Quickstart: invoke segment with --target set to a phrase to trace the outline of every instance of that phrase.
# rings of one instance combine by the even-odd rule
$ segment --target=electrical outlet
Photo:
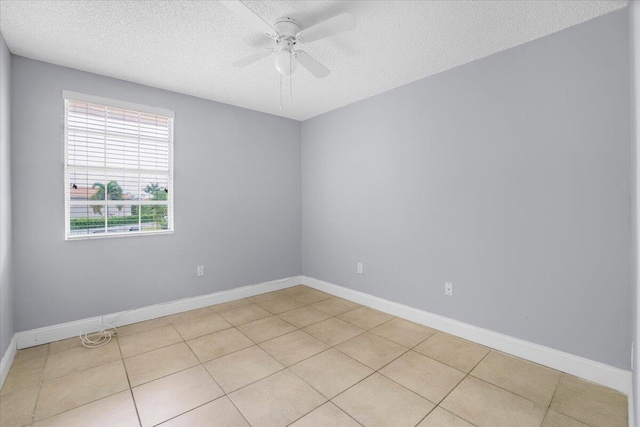
[[[357,273],[359,274],[363,274],[363,265],[360,261],[358,264],[357,262]]]
[[[445,295],[449,296],[453,296],[453,284],[449,282],[446,282],[445,285]]]
[[[204,265],[199,265],[201,266],[197,266],[197,276],[200,277],[204,276],[205,274]]]

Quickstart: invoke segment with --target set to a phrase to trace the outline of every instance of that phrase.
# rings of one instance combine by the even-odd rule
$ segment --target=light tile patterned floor
[[[118,338],[102,348],[88,350],[75,338],[19,351],[0,395],[0,427],[20,426],[161,426],[346,427],[362,426],[453,427],[487,426],[494,427],[558,427],[563,426],[622,427],[627,425],[627,398],[619,393],[560,372],[474,344],[446,334],[304,286],[291,288],[119,328]]]

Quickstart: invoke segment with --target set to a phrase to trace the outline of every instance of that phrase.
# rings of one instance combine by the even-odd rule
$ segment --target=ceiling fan
[[[272,26],[239,0],[230,0],[220,2],[244,19],[256,29],[275,41],[276,47],[258,51],[232,63],[236,67],[244,67],[275,54],[275,67],[282,76],[290,76],[296,69],[298,63],[308,70],[317,78],[325,78],[331,71],[307,53],[300,46],[356,28],[356,20],[350,13],[343,13],[305,29],[302,29],[294,19],[287,17],[278,18]]]

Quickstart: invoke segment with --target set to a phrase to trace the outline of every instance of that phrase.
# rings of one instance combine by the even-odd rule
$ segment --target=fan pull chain
[[[282,80],[282,76],[280,73],[279,77],[280,81],[280,104],[279,109],[282,110]]]
[[[288,99],[292,100],[292,79],[293,75],[292,66],[292,62],[293,50],[290,50],[290,66],[289,70],[290,84],[290,98]]]

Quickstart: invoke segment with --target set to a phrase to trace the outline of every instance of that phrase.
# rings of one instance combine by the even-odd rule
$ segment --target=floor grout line
[[[430,402],[435,404],[434,408],[421,419],[416,425],[417,426],[429,416],[435,409],[440,407],[440,405],[453,390],[455,390],[469,374],[445,363],[438,360],[434,359],[415,350],[419,346],[423,344],[423,343],[427,341],[438,333],[438,331],[431,328],[428,328],[437,331],[422,340],[408,350],[416,353],[429,359],[442,364],[448,367],[464,374],[460,381],[438,402],[434,402],[430,401]],[[452,415],[458,417],[458,416],[452,413]],[[381,375],[385,375],[381,373]],[[429,401],[429,399],[425,399]],[[444,410],[444,408],[440,408]],[[474,425],[476,424],[471,424]]]
[[[174,345],[179,344],[182,342],[186,344],[189,350],[193,353],[193,351],[184,338],[175,327],[174,323],[169,320],[169,316],[163,316],[167,320],[167,324],[162,324],[152,328],[134,333],[125,335],[125,336],[129,336],[138,334],[146,332],[163,327],[170,326],[177,332],[181,339],[181,341],[170,344],[130,356],[125,358],[122,352],[119,340],[116,339],[118,347],[118,351],[120,355],[119,359],[122,365],[125,370],[125,374],[127,378],[128,389],[131,394],[139,423],[142,425],[139,412],[137,406],[137,404],[133,395],[133,388],[130,381],[129,374],[124,363],[125,359],[133,357],[153,351],[162,349]],[[30,421],[30,425],[34,423],[35,412],[37,407],[38,401],[40,397],[40,393],[42,385],[45,382],[57,380],[68,376],[86,371],[86,370],[96,368],[103,365],[94,366],[80,371],[74,372],[44,381],[44,375],[45,369],[49,359],[50,354],[49,352],[49,348],[47,348],[47,354],[41,357],[45,358],[44,365],[41,372],[38,387],[38,392],[36,398],[36,402],[33,409]],[[203,364],[208,362],[203,362],[194,354],[199,363],[198,365],[195,365],[185,369],[177,371],[172,373],[155,379],[138,385],[136,387],[140,386],[165,377],[173,374],[178,373],[196,366],[202,366],[217,384],[216,380],[206,368]],[[64,413],[108,397],[109,397],[126,390],[123,390],[116,393],[111,394],[92,401],[91,402],[87,402],[74,408],[69,409],[56,414],[51,415],[50,417],[42,418],[45,419],[50,418]],[[236,325],[231,325],[231,327],[223,329],[219,331],[212,332],[211,334],[219,332],[233,328],[238,332],[245,336],[237,327],[252,321],[246,322]],[[191,321],[195,320],[201,317],[208,315],[212,313],[220,314],[212,311],[211,313],[204,313],[198,316],[194,317],[190,319],[182,320],[179,322]],[[63,353],[67,351],[73,350],[81,347],[74,347],[67,350],[60,351],[52,354],[58,354]],[[300,308],[308,306],[319,301],[316,301],[296,308]],[[243,307],[243,306],[231,308],[222,312],[231,310]],[[281,372],[284,370],[288,370],[288,367],[285,367],[277,372]],[[269,312],[270,316],[263,317],[277,316],[276,314]],[[226,392],[218,385],[223,392],[225,396],[228,396]],[[294,325],[291,325],[298,330],[302,330],[299,328]],[[40,356],[33,356],[33,357],[24,360],[27,360],[38,357]],[[149,320],[156,320],[161,318],[151,319]],[[202,336],[190,338],[195,339]],[[205,334],[201,336],[210,335],[210,334]],[[51,343],[46,344],[42,344],[47,346]],[[258,346],[257,343],[254,343],[255,346]],[[223,316],[219,316],[225,320]],[[144,322],[135,322],[138,323],[145,323]],[[248,336],[247,338],[253,342]],[[261,348],[263,352],[266,350]],[[114,361],[106,363],[112,363],[116,361]],[[277,298],[277,295],[273,296]],[[255,320],[261,320],[260,318]],[[329,297],[325,299],[332,298]],[[200,310],[200,308],[195,310]],[[286,322],[283,318],[282,320]],[[215,358],[210,360],[215,360]],[[223,355],[222,357],[227,355]],[[265,353],[269,354],[268,352]]]
[[[131,387],[128,390],[132,400],[136,414],[138,420],[139,426],[142,426],[142,423],[137,405],[137,403]]]
[[[561,372],[561,374],[555,389],[553,395],[546,412],[542,425],[545,423],[548,417],[550,411],[553,410],[551,407],[558,391],[560,387],[560,385],[565,375],[570,375],[563,372]],[[569,415],[563,413],[559,411],[553,411],[556,412],[571,419],[584,424],[586,425],[588,424],[575,418]]]
[[[286,371],[291,373],[317,392],[325,399],[323,403],[313,409],[290,423],[292,424],[319,408],[328,403],[335,405],[338,409],[359,424],[358,420],[338,406],[332,401],[373,375],[377,373],[386,379],[400,386],[404,389],[430,402],[435,404],[434,408],[421,419],[418,424],[428,417],[436,408],[440,408],[466,421],[473,425],[473,423],[446,409],[439,405],[470,376],[478,380],[526,400],[544,408],[544,406],[516,393],[478,377],[472,375],[472,371],[486,359],[495,350],[485,346],[489,351],[479,360],[469,372],[461,371],[453,366],[424,354],[415,350],[415,348],[437,335],[444,332],[422,325],[416,324],[424,328],[435,331],[427,337],[421,340],[415,345],[411,347],[407,347],[372,331],[377,328],[395,320],[403,318],[395,316],[371,328],[364,328],[339,317],[350,312],[366,307],[372,310],[379,311],[369,307],[359,304],[355,307],[335,315],[332,315],[314,307],[312,305],[334,298],[343,298],[324,292],[328,297],[310,302],[306,301],[302,301],[294,297],[295,294],[305,292],[305,288],[295,292],[289,293],[281,292],[293,289],[293,287],[271,292],[274,296],[259,303],[280,297],[286,297],[304,305],[277,313],[267,310],[258,303],[245,298],[230,301],[220,304],[224,304],[235,301],[245,300],[249,303],[240,306],[234,307],[218,312],[211,310],[207,313],[207,309],[201,314],[192,318],[171,322],[170,317],[189,312],[178,313],[132,324],[131,325],[153,321],[160,319],[166,319],[166,324],[161,324],[154,327],[130,334],[122,336],[122,338],[148,332],[162,327],[171,326],[177,333],[181,340],[176,342],[129,356],[124,358],[120,342],[116,336],[116,338],[119,354],[120,352],[120,361],[124,367],[127,378],[129,392],[133,401],[139,423],[142,425],[139,411],[133,393],[133,388],[129,377],[129,373],[124,362],[127,359],[182,343],[185,343],[198,362],[198,364],[162,376],[137,385],[137,387],[156,381],[171,375],[179,373],[197,366],[202,366],[213,380],[218,387],[222,390],[223,395],[210,401],[197,406],[166,420],[163,420],[162,423],[185,414],[226,396],[249,424],[251,424],[244,414],[231,398],[230,395],[244,388],[266,379],[272,376]],[[379,372],[411,351],[414,351],[423,356],[457,370],[465,374],[459,382],[438,402],[432,402],[412,390]],[[372,370],[372,373],[366,376],[346,389],[342,391],[332,398],[327,398],[318,390],[289,368],[315,357],[332,349],[337,351],[358,363]],[[221,387],[213,375],[204,365],[214,360],[219,359],[250,348],[256,346],[283,366],[283,368],[264,377],[254,381],[228,393]],[[363,335],[369,331],[375,336],[400,346],[406,350],[378,369],[374,369],[337,348],[335,348],[346,342],[354,339]],[[302,331],[316,340],[328,346],[326,349],[298,361],[290,366],[286,366],[260,346],[267,342],[298,331]],[[248,338],[252,343],[252,345],[225,354],[203,362],[195,353],[189,345],[188,341],[200,338],[230,329],[234,329],[242,335]],[[354,336],[349,338],[334,345],[330,345],[307,332],[304,329],[314,325],[334,318],[348,323],[364,330]],[[286,333],[272,337],[259,343],[256,342],[241,331],[238,327],[250,323],[269,318],[270,317],[275,317],[294,327],[295,329]],[[213,314],[228,322],[231,326],[220,330],[187,339],[177,330],[174,323],[186,323],[194,321],[199,318]],[[330,317],[312,323],[303,327],[299,327],[280,317],[282,315],[295,310],[303,309],[304,308],[312,308]],[[269,313],[267,316],[234,325],[226,319],[220,314],[233,310],[241,309],[249,305],[254,305]],[[36,422],[35,419],[36,410],[41,397],[42,385],[47,382],[56,380],[91,369],[96,368],[103,365],[94,366],[44,381],[44,373],[50,357],[54,354],[60,354],[80,347],[73,347],[69,349],[52,353],[49,346],[45,356],[33,356],[23,360],[27,360],[34,359],[38,357],[44,357],[45,361],[40,376],[36,401],[31,416],[30,425]],[[550,410],[565,373],[542,365],[536,364],[544,368],[559,372],[561,374],[542,421],[542,425],[547,418]],[[122,390],[67,410],[43,419],[54,417],[81,407],[112,396],[123,391]],[[191,311],[214,307],[219,304],[203,307]],[[311,289],[319,292],[323,292],[307,286],[306,289]],[[562,414],[572,419],[575,419],[565,414]],[[111,364],[115,361],[106,362]],[[475,343],[470,342],[471,344],[480,345]],[[303,286],[304,285],[298,285],[294,287]],[[255,296],[265,295],[267,294],[261,294]],[[49,345],[52,343],[42,344]]]
[[[36,411],[38,407],[38,403],[40,399],[40,395],[42,387],[44,374],[49,355],[49,348],[47,348],[47,351],[45,356],[45,362],[41,372],[38,386],[38,390],[35,403],[32,412],[31,417],[29,421],[29,425],[34,425],[32,424],[36,422],[35,419]]]
[[[478,366],[490,353],[490,351],[489,351],[474,365],[475,366],[468,371],[470,372],[465,373],[465,375],[458,383],[455,387],[454,387],[438,402],[437,407],[439,407],[444,400],[460,386],[465,379],[469,377],[474,368]],[[449,411],[448,411],[457,417],[473,425],[475,425],[475,424],[461,416],[453,412]],[[446,408],[442,408],[445,409],[446,411]]]
[[[214,399],[201,404],[184,412],[178,414],[160,422],[160,423],[155,424],[154,426],[158,426],[168,422],[186,414],[196,410],[211,403],[224,398],[228,398],[229,397],[225,394],[222,395]]]
[[[249,426],[252,426],[252,424],[247,417],[242,411],[236,404],[231,397],[227,394],[225,394],[225,396],[231,403],[245,420]]]
[[[106,363],[88,368],[80,371],[74,372],[58,377],[47,380],[43,380],[44,374],[44,367],[42,374],[36,403],[32,417],[31,425],[44,420],[55,417],[73,410],[90,404],[115,395],[123,392],[129,390],[132,394],[132,390],[129,378],[121,351],[118,344],[118,350],[120,354],[120,359],[111,361]],[[76,374],[84,372],[90,369],[98,368],[105,365],[117,362],[120,361],[127,377],[128,389],[118,391],[84,403],[80,405],[46,417],[39,420],[35,420],[35,412],[37,408],[37,401],[40,399],[42,384],[50,382]],[[134,407],[136,408],[136,415],[141,426],[140,419],[135,401],[132,395],[132,399],[134,403]],[[45,368],[51,353],[48,351],[46,356],[47,360],[45,363]],[[65,351],[61,352],[56,352],[52,354],[59,354]],[[70,350],[82,347],[75,347]],[[107,346],[105,345],[100,347]]]
[[[220,389],[225,394],[217,399],[219,399],[223,397],[226,397],[236,409],[249,425],[253,425],[251,423],[245,414],[238,407],[229,394],[220,384],[213,375],[213,373],[207,369],[207,367],[202,364],[202,367],[206,370],[209,375],[213,379]],[[190,411],[185,412],[185,414],[192,411],[193,409],[188,410]],[[251,347],[246,347],[249,348]],[[212,402],[207,402],[210,403]]]
[[[373,369],[365,364],[364,364],[356,359],[345,353],[336,348],[335,347],[340,345],[348,341],[364,334],[367,332],[369,332],[376,327],[365,330],[359,334],[346,340],[334,345],[335,346],[330,346],[326,349],[320,352],[310,356],[295,363],[289,366],[285,366],[281,369],[278,371],[264,377],[256,380],[237,389],[232,391],[232,392],[227,394],[222,387],[220,387],[223,392],[224,392],[226,396],[237,391],[250,386],[271,376],[286,370],[290,372],[307,384],[327,399],[323,404],[332,400],[327,398],[323,395],[317,390],[310,384],[309,384],[302,378],[301,378],[294,373],[296,372],[291,371],[289,368],[296,365],[296,364],[301,363],[316,356],[329,350],[333,349],[337,351],[355,361],[358,363],[368,367],[368,368],[374,370],[371,374],[364,378],[360,381],[347,389],[346,389],[334,397],[334,398],[348,390],[350,388],[356,385],[370,376],[376,373],[378,373],[379,370],[383,368],[397,359],[401,357],[409,351],[411,351],[412,350],[408,348],[403,346],[406,350],[400,355],[379,369],[377,370]],[[209,375],[213,377],[213,376],[204,365],[204,364],[209,362],[238,352],[254,346],[257,346],[267,353],[271,357],[273,358],[273,356],[263,349],[257,344],[254,344],[254,345],[226,354],[210,360],[206,362],[201,362],[199,358],[194,354],[194,355],[199,362],[200,366],[201,364],[209,374]],[[135,387],[138,387],[149,383],[169,376],[175,374],[185,371],[194,367],[199,365],[196,365],[189,367],[162,376],[137,385]],[[128,371],[126,371],[126,364],[125,366],[125,370],[129,384],[129,388],[133,396],[133,389],[134,387],[132,387],[130,381]],[[152,351],[159,350],[170,346],[173,345],[180,344],[178,343],[174,343],[157,349],[148,351],[140,354],[143,354],[148,353]],[[136,406],[136,410],[140,424],[142,424],[141,421],[137,406],[135,403],[135,397],[134,399],[134,405]],[[192,353],[193,353],[187,342],[183,339],[182,342],[184,342]],[[242,333],[236,326],[231,327],[237,330],[237,332]],[[123,363],[125,358],[122,358],[121,348],[120,350],[121,358],[121,359]],[[381,338],[387,341],[393,342],[383,337],[379,337]],[[388,322],[394,319],[395,317],[385,322],[383,322],[383,324]],[[402,385],[397,383],[395,383],[401,386],[406,389],[407,388]],[[418,394],[408,389],[407,390],[415,394]],[[131,357],[135,357],[139,355],[139,354],[134,355],[136,356],[129,356]],[[223,330],[226,330],[231,329],[230,327]],[[297,328],[297,330],[302,330],[301,328]],[[292,333],[297,331],[293,331],[289,333]],[[316,338],[312,336],[313,338],[317,340],[317,338]],[[106,396],[102,398],[109,397],[110,396]],[[275,337],[271,339],[274,339],[278,337]],[[326,345],[328,344],[326,343],[322,343]],[[351,416],[351,415],[347,413],[347,415]],[[194,320],[198,317],[195,318],[191,320]],[[67,412],[66,410],[62,413]],[[188,410],[184,413],[189,412]],[[181,414],[180,414],[176,416],[183,415]],[[93,401],[92,402],[88,402],[88,403],[92,403]],[[332,317],[336,317],[338,316],[334,316]],[[216,332],[220,332],[222,331],[218,331]],[[307,333],[307,334],[311,336],[311,335]],[[215,382],[215,378],[213,378],[214,380]],[[85,405],[81,405],[79,406],[83,406]],[[316,409],[318,408],[314,408],[314,410]],[[319,340],[318,340],[318,341],[323,342]],[[202,316],[197,316],[200,317]],[[257,319],[260,320],[262,319]],[[251,322],[246,322],[249,323]],[[209,335],[211,334],[206,334]],[[285,335],[287,334],[282,334]],[[205,336],[207,335],[202,335]],[[398,343],[393,343],[396,344]],[[87,368],[90,369],[92,368]],[[63,377],[58,377],[61,378]],[[217,380],[216,383],[217,385]],[[71,408],[74,409],[76,408]],[[341,410],[344,412],[342,409]],[[163,421],[164,422],[167,420]]]
[[[129,392],[134,405],[135,410],[139,425],[142,426],[142,423],[136,400],[133,391],[131,384],[131,381],[129,377],[129,373],[124,362],[124,359],[118,338],[117,333],[117,328],[116,330],[116,340],[118,340],[118,349],[120,353],[121,359],[129,387]]]
[[[237,389],[236,389],[229,393],[227,395],[233,403],[233,399],[229,395],[238,391],[270,377],[280,373],[286,371],[292,374],[298,378],[310,387],[321,395],[325,400],[322,404],[314,408],[289,424],[290,425],[324,405],[332,401],[325,396],[318,390],[302,378],[298,376],[295,372],[290,369],[291,367],[310,359],[334,348],[335,346],[331,346],[321,351],[299,361],[289,366],[284,365],[266,350],[259,346],[259,344],[256,344],[259,348],[283,366],[283,369],[279,370],[264,377],[256,380]],[[296,327],[296,331],[292,331],[286,334],[281,335],[277,337],[274,337],[269,340],[263,341],[265,342],[269,341],[297,331],[301,331],[306,334],[318,341],[328,346],[328,344],[320,340],[307,332],[302,329],[304,328],[299,328],[294,325],[291,326]],[[331,318],[336,317],[345,313],[341,313],[336,315],[312,324],[304,327],[310,326],[317,323],[321,323],[322,321],[327,320]],[[358,336],[368,331],[366,330],[361,333],[344,341],[345,342]],[[339,407],[337,408],[348,416],[353,419],[354,418]],[[317,302],[313,302],[304,306],[303,307],[308,307]],[[356,362],[365,366],[363,363],[356,360]],[[246,416],[238,409],[245,418],[246,420]],[[302,307],[298,307],[289,311],[298,309]],[[344,355],[354,360],[355,360],[346,354]],[[280,317],[275,314],[274,313],[273,316]],[[342,342],[337,344],[336,346],[342,344]],[[334,349],[338,352],[340,350]],[[343,355],[345,353],[339,352]],[[330,299],[330,297],[325,299]],[[249,422],[250,426],[252,424]],[[374,371],[372,374],[376,372]],[[354,419],[354,421],[358,421]]]

